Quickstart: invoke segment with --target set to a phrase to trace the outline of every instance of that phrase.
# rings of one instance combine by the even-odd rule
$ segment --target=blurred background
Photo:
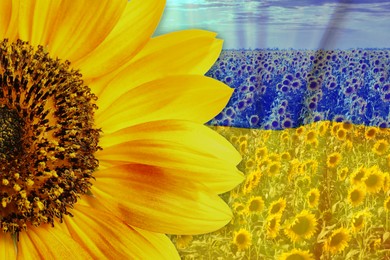
[[[330,49],[365,48],[379,48],[390,47],[390,34],[386,33],[390,27],[390,1],[378,0],[300,0],[293,1],[285,0],[204,0],[167,0],[165,12],[156,34],[157,35],[173,31],[192,28],[200,28],[218,32],[220,38],[225,40],[224,49],[273,48],[315,49],[322,48]]]

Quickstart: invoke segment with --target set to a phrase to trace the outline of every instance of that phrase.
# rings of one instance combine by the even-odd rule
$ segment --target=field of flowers
[[[300,51],[296,50],[224,51],[208,75],[224,82],[236,89],[229,103],[221,113],[209,122],[210,126],[229,140],[244,157],[238,168],[245,173],[246,179],[240,186],[228,193],[221,195],[233,210],[233,220],[224,228],[214,233],[196,236],[172,236],[183,259],[386,259],[390,259],[390,128],[390,60],[390,49],[358,50]]]
[[[194,237],[186,236],[173,238],[181,252],[183,259],[362,259],[390,259],[390,178],[388,170],[390,166],[389,143],[390,129],[325,121],[321,121],[296,128],[279,131],[222,127],[214,128],[233,143],[243,156],[243,160],[239,167],[246,175],[246,180],[238,188],[223,196],[234,211],[234,218],[228,226],[214,233]],[[304,258],[292,258],[299,255]]]

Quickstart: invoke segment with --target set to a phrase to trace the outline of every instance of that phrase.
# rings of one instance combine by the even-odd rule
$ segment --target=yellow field
[[[172,236],[183,259],[390,259],[390,182],[389,178],[390,160],[390,130],[375,127],[359,126],[347,123],[338,123],[323,121],[297,128],[278,131],[224,127],[212,127],[218,132],[231,141],[244,157],[238,168],[246,174],[246,180],[234,190],[222,196],[233,209],[233,220],[224,228],[214,233],[198,236]]]

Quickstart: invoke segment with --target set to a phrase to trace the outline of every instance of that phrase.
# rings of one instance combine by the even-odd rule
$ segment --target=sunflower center
[[[299,235],[303,235],[307,233],[309,231],[311,224],[310,226],[310,222],[307,218],[303,217],[300,217],[298,220],[291,228],[293,231],[295,233]]]
[[[34,47],[20,40],[10,44],[6,38],[0,44],[0,201],[0,222],[2,231],[17,234],[22,230],[26,230],[29,225],[38,226],[45,223],[53,225],[56,218],[61,222],[64,215],[72,215],[69,211],[81,195],[88,193],[91,186],[92,173],[98,167],[98,163],[93,154],[98,150],[99,130],[94,128],[93,119],[96,98],[83,83],[81,74],[70,68],[70,63],[51,58],[42,46]]]
[[[289,256],[285,259],[288,260],[305,260],[305,258],[299,254],[293,254]]]
[[[1,160],[9,158],[21,152],[22,148],[21,141],[23,128],[24,126],[24,121],[20,117],[16,111],[12,110],[7,107],[0,107],[0,156]]]
[[[343,242],[345,238],[343,234],[342,233],[338,233],[334,235],[333,235],[330,242],[330,246],[331,246],[335,247],[339,245]]]

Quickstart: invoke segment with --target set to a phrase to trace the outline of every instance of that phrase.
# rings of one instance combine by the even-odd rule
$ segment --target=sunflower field
[[[310,50],[286,50],[270,49],[265,50],[224,50],[207,75],[222,81],[235,89],[232,97],[223,111],[209,122],[210,127],[220,133],[235,146],[243,158],[238,168],[245,174],[245,181],[238,187],[222,196],[232,209],[233,219],[225,228],[210,234],[195,236],[172,236],[183,259],[321,259],[390,259],[390,192],[389,188],[390,150],[390,107],[388,103],[390,99],[390,49]]]
[[[223,196],[233,210],[233,219],[226,227],[214,233],[198,236],[178,236],[173,238],[183,259],[374,259],[388,259],[390,255],[390,183],[388,170],[390,166],[389,144],[390,129],[339,122],[322,121],[295,128],[278,131],[224,127],[212,127],[232,142],[242,155],[243,159],[239,167],[246,175],[246,179],[239,187]]]

